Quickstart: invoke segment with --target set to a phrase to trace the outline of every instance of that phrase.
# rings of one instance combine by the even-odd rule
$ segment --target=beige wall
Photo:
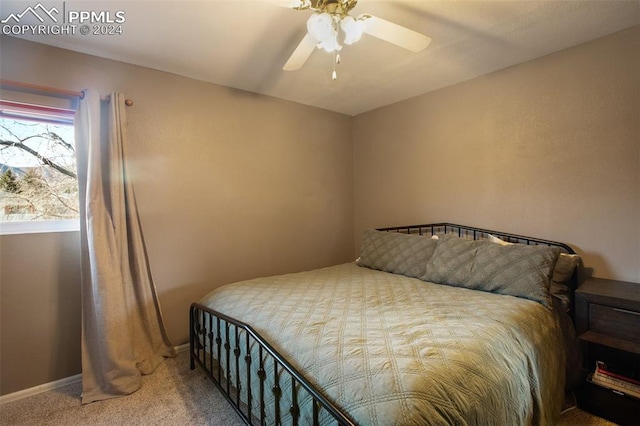
[[[0,239],[0,380],[4,394],[80,373],[80,338],[81,334],[80,319],[80,259],[78,255],[80,244],[78,231],[46,234],[4,235]]]
[[[175,346],[188,340],[188,306],[214,287],[229,282],[257,276],[302,270],[350,261],[353,253],[353,219],[351,117],[139,67],[10,38],[1,38],[0,76],[5,79],[76,90],[91,86],[106,94],[115,89],[136,102],[128,111],[131,163],[145,238],[169,336]],[[78,233],[1,236],[2,257],[0,370],[2,395],[79,373],[79,298]],[[49,308],[39,316],[41,306]]]
[[[353,123],[356,241],[364,228],[441,221],[459,223],[568,242],[584,257],[585,266],[593,269],[594,276],[640,282],[640,26],[610,36],[358,116]]]

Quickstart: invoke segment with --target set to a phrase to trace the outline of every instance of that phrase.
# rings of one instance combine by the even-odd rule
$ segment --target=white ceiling
[[[282,67],[305,33],[309,11],[297,11],[283,7],[280,0],[138,1],[41,1],[45,7],[56,6],[70,10],[125,12],[126,20],[122,25],[123,35],[101,36],[80,34],[24,37],[38,42],[169,72],[205,81],[289,100],[346,114],[354,115],[551,53],[636,25],[640,24],[640,0],[497,0],[445,1],[361,0],[351,14],[355,16],[365,12],[405,26],[433,37],[431,45],[421,53],[413,53],[366,35],[357,44],[343,47],[337,82],[331,79],[332,55],[316,50],[302,69],[297,71],[283,71]],[[37,1],[16,1],[2,0],[0,14],[3,20],[11,12],[19,13]]]

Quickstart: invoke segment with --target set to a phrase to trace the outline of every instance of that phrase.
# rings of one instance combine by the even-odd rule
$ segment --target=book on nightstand
[[[589,376],[589,381],[600,386],[610,389],[615,392],[631,396],[640,399],[640,381],[630,377],[611,371],[607,367],[605,363],[601,361],[596,361],[596,370]]]

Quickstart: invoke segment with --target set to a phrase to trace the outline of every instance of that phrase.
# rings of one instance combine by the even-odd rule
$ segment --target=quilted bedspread
[[[339,408],[359,425],[388,425],[467,424],[500,425],[554,424],[563,400],[565,357],[559,323],[554,313],[535,301],[430,283],[416,279],[348,264],[318,270],[251,280],[220,287],[205,297],[201,303],[249,324],[268,341],[328,397]]]

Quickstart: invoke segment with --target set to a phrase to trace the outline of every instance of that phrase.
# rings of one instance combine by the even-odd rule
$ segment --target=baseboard
[[[52,390],[72,384],[79,383],[82,379],[81,373],[73,376],[61,379],[12,393],[0,396],[0,405],[1,405],[18,400]]]
[[[12,393],[0,396],[0,405],[15,401],[42,393],[72,384],[79,383],[82,379],[81,373],[73,376],[61,379]],[[175,351],[178,354],[189,350],[189,343],[173,347]]]
[[[190,343],[185,343],[185,344],[173,347],[176,353],[181,353],[189,350],[190,346]]]

